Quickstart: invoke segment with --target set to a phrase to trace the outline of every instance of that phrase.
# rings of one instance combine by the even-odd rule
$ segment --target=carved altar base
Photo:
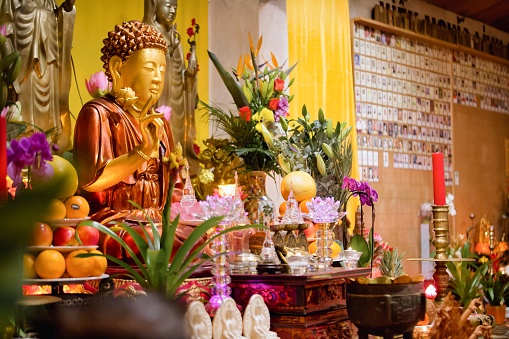
[[[351,270],[346,270],[342,268],[333,268],[327,271],[308,273],[304,275],[296,276],[288,274],[242,275],[231,275],[232,296],[239,305],[245,307],[253,294],[261,294],[271,314],[271,330],[277,333],[280,339],[353,338],[354,327],[350,324],[346,307],[346,294],[345,279],[370,275],[370,268],[363,268]]]

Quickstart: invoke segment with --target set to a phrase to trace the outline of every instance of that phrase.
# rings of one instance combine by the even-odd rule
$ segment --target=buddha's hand
[[[142,112],[141,112],[139,121],[142,138],[141,144],[139,146],[139,150],[148,156],[158,149],[160,140],[163,132],[164,120],[164,114],[155,112],[152,107],[157,100],[152,96],[147,102],[143,108]]]
[[[177,31],[177,29],[176,24],[175,24],[170,31],[169,38],[167,39],[168,47],[168,51],[170,55],[173,54],[174,50],[177,48],[180,43],[180,39],[181,39],[180,35]]]

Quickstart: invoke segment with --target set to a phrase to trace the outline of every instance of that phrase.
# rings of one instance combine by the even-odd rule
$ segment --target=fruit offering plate
[[[74,278],[66,277],[62,278],[50,279],[43,279],[39,278],[29,279],[23,279],[23,284],[37,284],[41,285],[54,283],[63,284],[71,284],[82,283],[88,281],[97,280],[101,280],[109,277],[109,275],[107,274],[102,274],[102,275],[94,277]]]
[[[76,226],[82,221],[91,219],[89,218],[91,217],[87,217],[83,218],[66,218],[58,220],[52,220],[44,221],[48,224],[53,228],[59,227],[70,226]]]
[[[98,246],[97,245],[85,246],[56,246],[50,245],[52,246],[29,246],[25,249],[30,252],[38,252],[46,250],[54,250],[58,251],[62,253],[71,252],[77,250],[93,250],[98,248]]]

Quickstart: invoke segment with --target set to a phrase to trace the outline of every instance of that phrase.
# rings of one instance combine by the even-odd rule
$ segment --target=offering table
[[[271,315],[271,330],[277,333],[280,339],[353,338],[354,326],[350,325],[346,305],[346,296],[345,279],[368,276],[371,268],[363,268],[347,270],[343,268],[332,268],[331,270],[307,273],[303,275],[277,274],[245,275],[231,275],[232,296],[239,305],[245,308],[252,294],[260,294],[268,307]]]

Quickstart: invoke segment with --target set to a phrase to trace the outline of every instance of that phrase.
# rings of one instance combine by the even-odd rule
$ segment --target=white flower
[[[446,205],[450,206],[449,207],[449,213],[451,216],[455,216],[456,214],[456,212],[455,207],[453,202],[454,198],[453,194],[449,193],[448,193],[446,197]]]

